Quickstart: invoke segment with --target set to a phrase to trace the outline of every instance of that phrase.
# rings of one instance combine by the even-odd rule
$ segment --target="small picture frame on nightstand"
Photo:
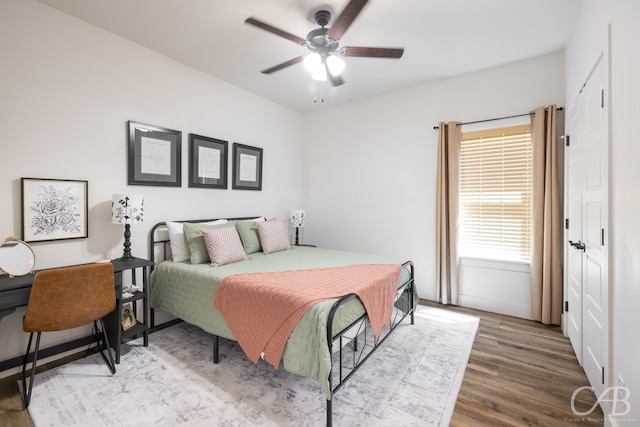
[[[121,322],[123,330],[125,331],[136,325],[137,321],[134,315],[132,302],[123,304],[122,309],[122,313]]]

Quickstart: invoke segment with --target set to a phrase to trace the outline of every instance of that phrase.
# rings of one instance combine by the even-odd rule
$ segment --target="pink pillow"
[[[265,222],[260,222],[256,223],[261,246],[264,254],[267,254],[288,249],[292,248],[291,247],[284,222],[280,221],[267,221]]]
[[[201,229],[212,266],[220,266],[248,259],[235,226],[230,226],[213,229]]]

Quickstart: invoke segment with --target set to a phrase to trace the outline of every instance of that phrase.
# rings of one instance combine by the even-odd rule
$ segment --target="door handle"
[[[570,240],[569,239],[568,243],[575,248],[584,252],[586,249],[585,244],[583,243],[579,240],[578,242],[574,242]]]

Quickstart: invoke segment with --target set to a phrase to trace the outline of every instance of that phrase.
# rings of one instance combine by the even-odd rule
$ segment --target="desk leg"
[[[116,306],[114,310],[103,318],[107,332],[109,343],[115,354],[115,363],[120,364],[121,341],[122,337],[121,319],[122,291],[122,272],[116,272],[114,276],[114,283],[116,294]]]

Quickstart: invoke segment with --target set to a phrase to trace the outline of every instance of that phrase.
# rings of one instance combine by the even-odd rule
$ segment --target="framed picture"
[[[198,187],[222,189],[227,189],[227,152],[228,142],[199,135],[189,134],[189,172],[188,187]]]
[[[125,331],[137,324],[137,321],[133,309],[133,304],[130,302],[122,305],[121,320],[121,324],[124,331]]]
[[[34,242],[84,238],[88,238],[88,181],[49,179],[21,178],[22,214],[22,240],[26,242]]]
[[[128,185],[168,186],[175,187],[181,187],[181,132],[156,126],[129,121],[128,126],[129,135],[128,140]]]
[[[233,143],[233,174],[232,189],[257,190],[262,190],[262,164],[263,152],[262,148],[258,148],[236,143]]]

